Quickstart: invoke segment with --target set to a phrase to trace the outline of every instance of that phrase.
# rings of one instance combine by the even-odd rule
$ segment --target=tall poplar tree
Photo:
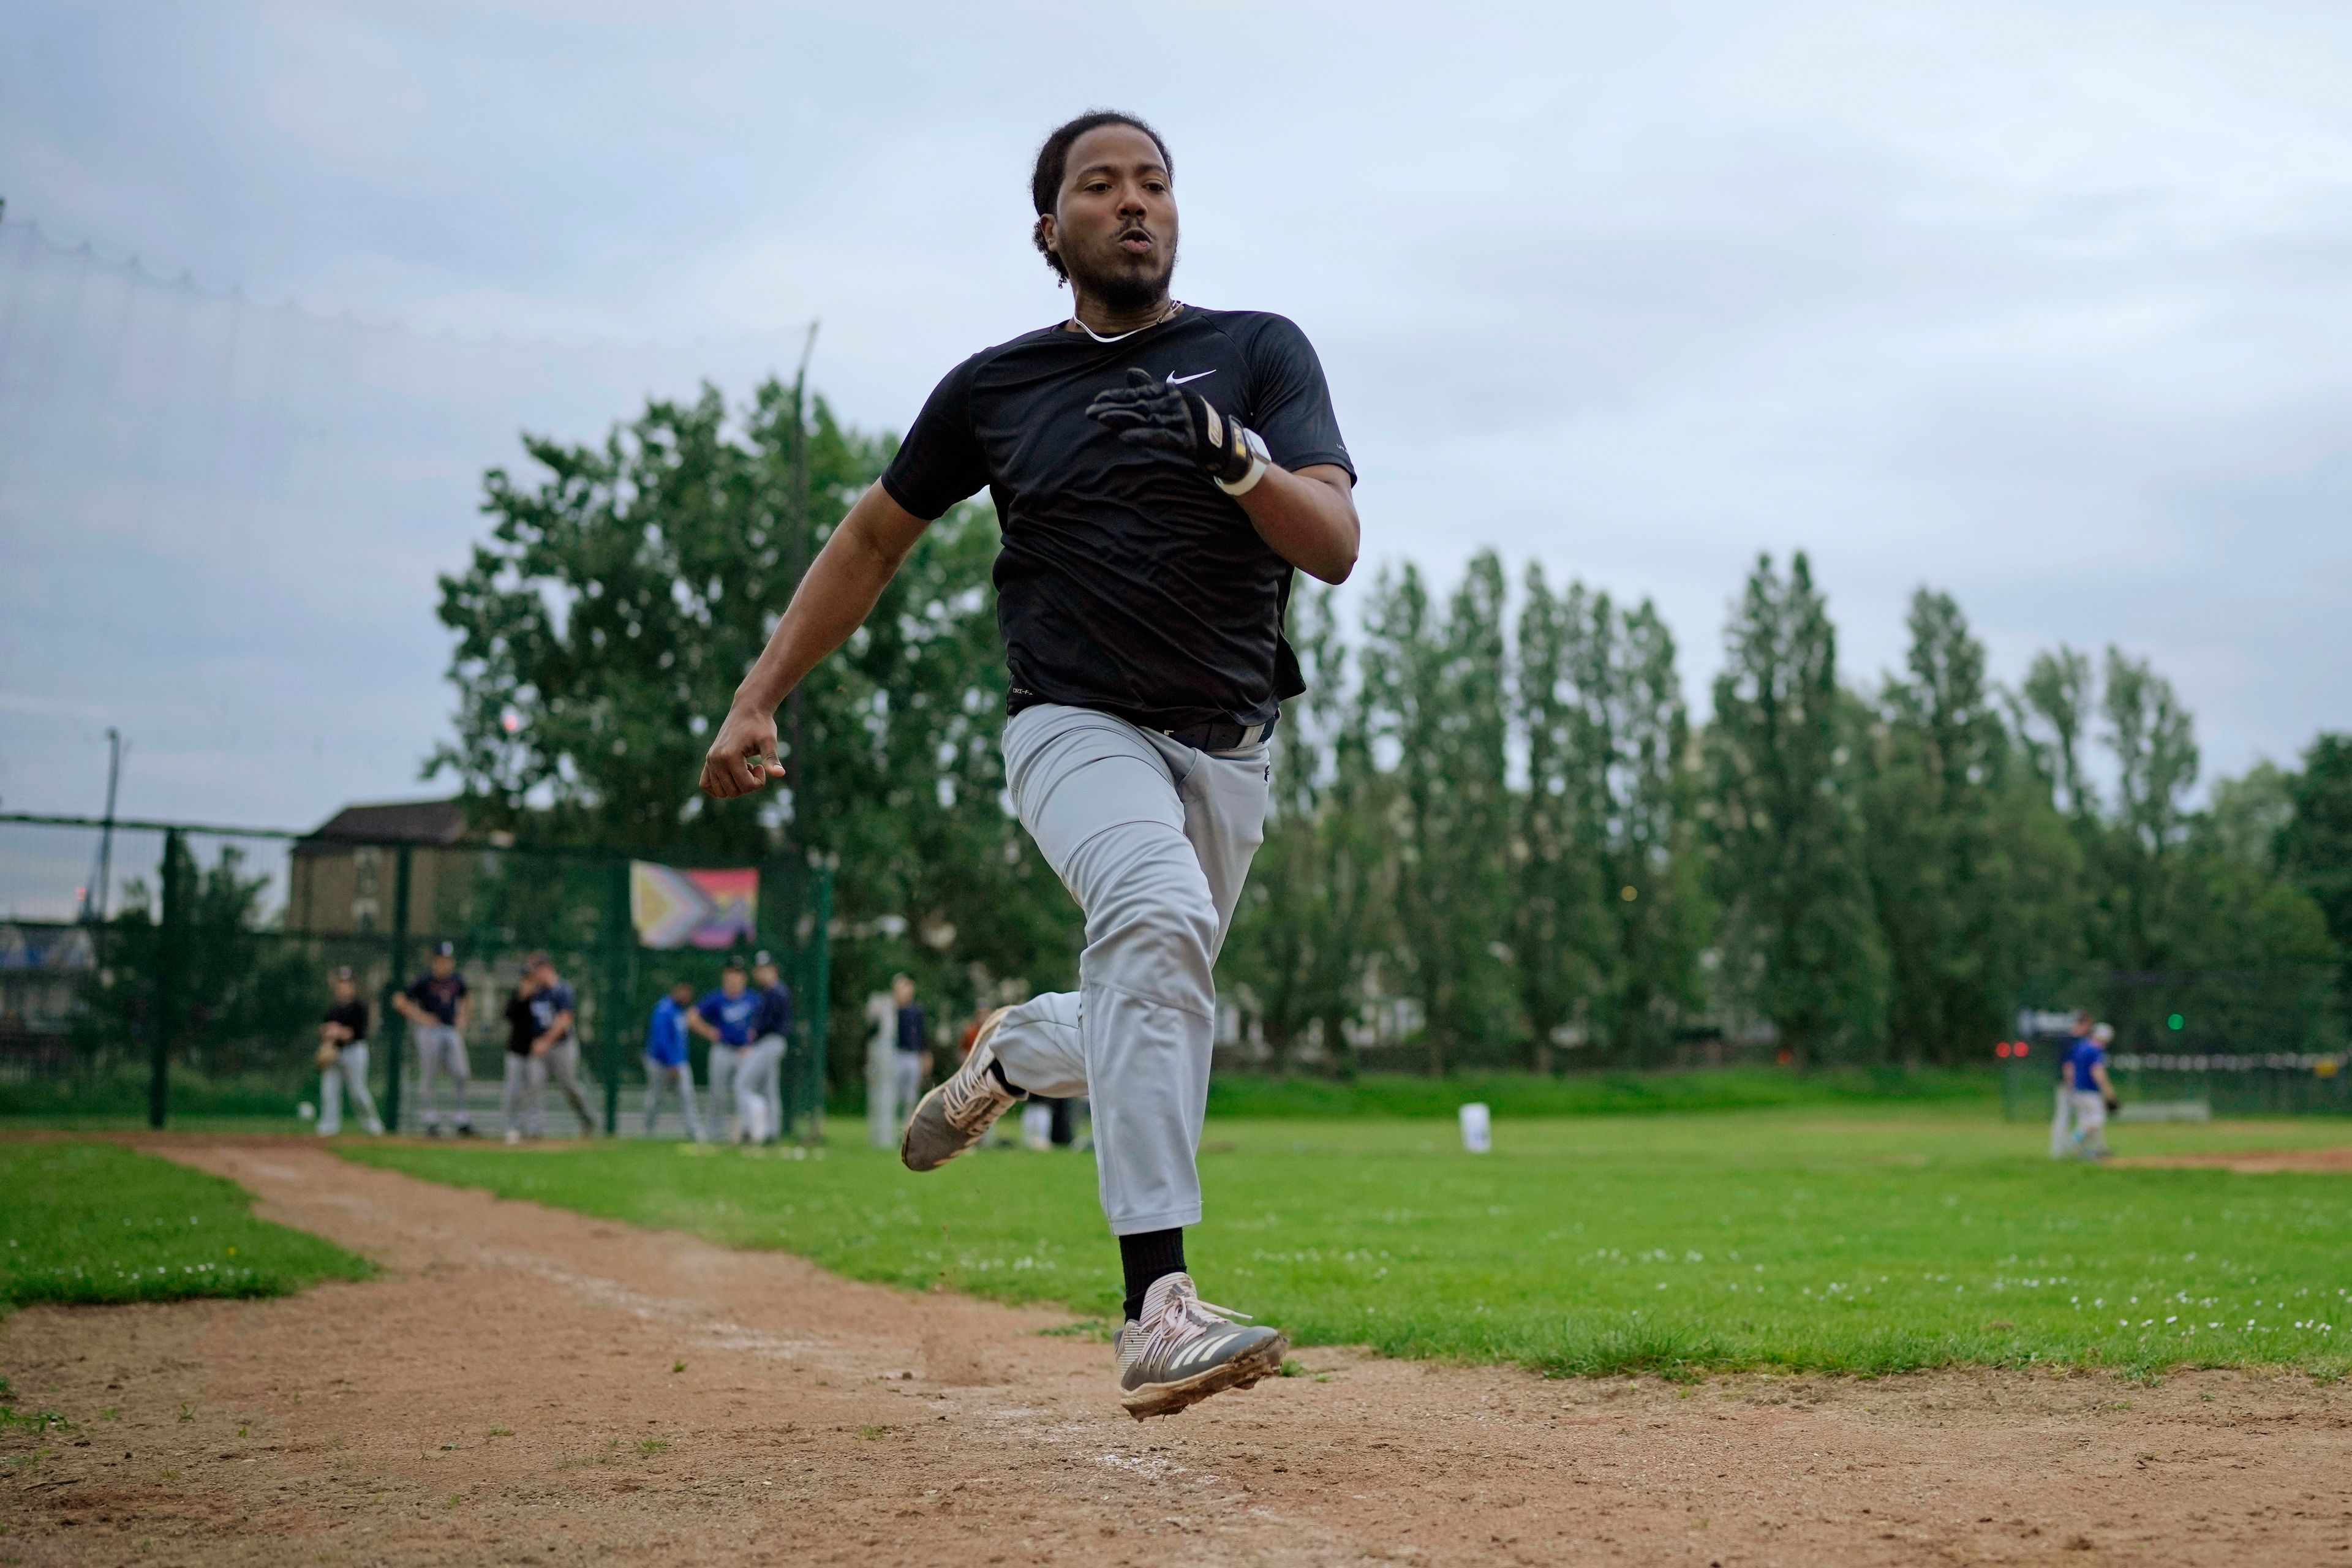
[[[1736,993],[1770,1020],[1798,1063],[1874,1058],[1883,1047],[1885,962],[1864,875],[1859,819],[1844,784],[1845,756],[1832,626],[1801,551],[1785,579],[1761,556],[1726,629],[1726,665],[1717,679],[1706,748],[1715,890],[1725,918],[1727,978]]]

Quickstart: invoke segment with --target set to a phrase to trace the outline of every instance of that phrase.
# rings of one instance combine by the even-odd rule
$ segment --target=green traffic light
[[[2172,1013],[2168,1017],[2167,1022],[2169,1028],[2175,1031],[2179,1031],[2185,1026],[2185,1020],[2183,1015],[2177,1013]]]

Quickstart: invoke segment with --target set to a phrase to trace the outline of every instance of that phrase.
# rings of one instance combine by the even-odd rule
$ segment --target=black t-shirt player
[[[1265,724],[1304,684],[1281,630],[1294,569],[1262,539],[1236,500],[1208,482],[1185,456],[1129,442],[1087,411],[1101,393],[1125,385],[1131,367],[1193,394],[1262,437],[1270,461],[1290,470],[1324,463],[1352,470],[1317,354],[1298,327],[1280,315],[1183,307],[1165,321],[1108,343],[1056,324],[966,359],[932,393],[881,480],[894,500],[928,521],[986,486],[1001,519],[1003,547],[993,570],[1014,710],[1039,700],[1095,709],[1159,730],[1212,721]]]

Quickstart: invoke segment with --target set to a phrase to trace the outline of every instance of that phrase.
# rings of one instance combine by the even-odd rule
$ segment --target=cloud
[[[10,210],[274,299],[456,332],[473,347],[285,317],[34,272],[0,229],[0,518],[13,568],[0,595],[6,688],[61,705],[54,715],[1,707],[0,795],[57,806],[86,798],[101,712],[131,714],[187,763],[148,807],[304,822],[347,798],[396,794],[446,722],[433,583],[478,531],[476,477],[527,428],[576,437],[707,374],[736,389],[798,355],[800,321],[822,317],[816,382],[851,419],[897,428],[954,362],[1066,308],[1026,244],[1026,161],[1047,124],[1095,100],[1141,110],[1172,139],[1185,211],[1183,297],[1293,314],[1321,349],[1362,475],[1369,549],[1449,574],[1480,544],[1662,605],[1702,698],[1725,606],[1756,551],[1808,548],[1832,596],[1852,679],[1900,660],[1904,600],[1922,582],[1954,591],[2011,677],[2040,646],[2120,642],[2173,675],[2198,712],[2211,772],[2352,725],[2352,530],[2346,529],[2352,140],[2335,107],[2352,57],[2352,26],[2326,6],[1958,4],[1483,7],[1447,16],[1362,6],[1217,7],[1133,40],[1072,25],[1066,7],[713,7],[658,17],[635,8],[15,7],[0,19],[0,172]]]

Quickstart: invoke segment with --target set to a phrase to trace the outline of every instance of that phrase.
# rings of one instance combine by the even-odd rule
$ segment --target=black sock
[[[1001,1061],[992,1058],[987,1070],[1006,1091],[1018,1097],[1026,1098],[1026,1091],[1012,1084],[1003,1070]]]
[[[1118,1237],[1125,1278],[1125,1317],[1131,1321],[1140,1318],[1146,1293],[1154,1282],[1168,1275],[1186,1271],[1181,1227]]]

